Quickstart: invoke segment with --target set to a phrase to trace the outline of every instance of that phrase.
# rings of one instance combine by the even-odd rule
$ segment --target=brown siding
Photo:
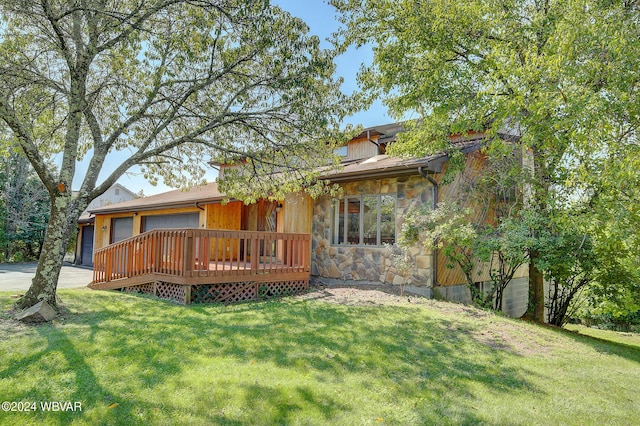
[[[308,195],[302,194],[290,194],[285,198],[283,210],[281,213],[283,215],[282,224],[282,232],[295,233],[311,233],[312,226],[311,222],[312,216],[313,201]]]
[[[377,145],[365,138],[357,139],[349,142],[348,147],[348,152],[347,159],[350,160],[362,159],[372,157],[378,155],[378,149]]]
[[[207,214],[206,228],[210,229],[241,230],[243,204],[240,202],[231,202],[225,205],[219,204],[211,204],[206,206],[206,216]],[[239,250],[243,249],[236,244],[231,244],[230,239],[211,239],[210,247],[211,259],[238,259]]]
[[[206,205],[206,214],[207,218],[206,223],[206,228],[211,229],[219,229],[240,230],[241,228],[242,203],[238,201],[234,202],[230,202],[226,205],[218,204],[212,204]]]
[[[466,284],[466,279],[461,269],[456,265],[452,268],[447,267],[448,263],[447,259],[439,251],[437,261],[438,281],[440,285],[448,286]],[[439,198],[438,202],[450,202],[457,199],[461,196],[463,185],[462,176],[458,175],[450,184],[439,187]],[[467,202],[466,205],[472,209],[473,213],[469,220],[478,223],[491,223],[495,222],[495,217],[493,217],[493,210],[477,202]],[[472,178],[478,175],[479,171],[483,168],[487,158],[479,152],[470,153],[465,164],[466,176]],[[473,277],[476,282],[485,282],[490,280],[488,263],[480,263],[474,268]],[[528,267],[524,265],[519,268],[514,277],[515,278],[528,276]],[[436,180],[441,181],[443,174],[436,175]]]

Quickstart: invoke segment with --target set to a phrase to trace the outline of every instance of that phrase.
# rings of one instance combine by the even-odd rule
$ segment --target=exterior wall
[[[94,251],[110,244],[111,228],[112,219],[117,218],[133,216],[133,223],[132,236],[140,235],[142,227],[142,221],[144,217],[156,215],[163,215],[183,213],[193,213],[198,212],[200,215],[200,224],[202,228],[206,221],[206,212],[195,207],[177,208],[171,208],[148,211],[116,213],[110,214],[96,215],[95,220]]]
[[[88,216],[88,211],[92,209],[118,203],[132,200],[136,198],[136,194],[119,184],[115,184],[99,197],[91,201],[87,207],[80,216]],[[84,226],[91,226],[93,223],[84,223],[78,225],[77,239],[75,253],[76,262],[80,262],[82,260],[82,264],[87,265],[89,264],[87,259],[83,259],[82,258],[83,230]],[[97,233],[95,230],[92,238],[95,238]],[[95,248],[95,240],[94,242],[94,250]],[[96,225],[96,231],[98,228]]]
[[[502,310],[508,315],[515,318],[520,318],[525,314],[528,306],[528,276],[514,278],[508,285],[503,295]],[[435,296],[449,301],[468,304],[471,303],[471,296],[467,285],[451,285],[449,286],[440,286],[432,288]],[[486,282],[482,284],[482,289],[487,293],[490,288],[490,284]]]
[[[136,198],[135,194],[126,188],[119,184],[115,184],[108,189],[101,195],[97,198],[91,201],[85,211],[118,203],[132,200]]]
[[[206,224],[205,228],[212,229],[240,230],[242,223],[242,214],[243,204],[240,202],[230,202],[224,205],[220,203],[209,204],[205,206]],[[215,258],[220,259],[224,256],[233,259],[238,259],[239,253],[239,247],[235,246],[231,247],[228,241],[216,241],[216,239],[211,239],[210,246],[210,255],[211,259]]]
[[[411,285],[419,287],[432,287],[432,254],[420,245],[412,249],[411,254],[414,265],[409,272],[403,274],[395,268],[391,251],[384,247],[334,245],[330,244],[331,198],[323,196],[314,202],[312,217],[312,237],[311,270],[313,276],[346,281],[363,281],[401,285]],[[411,207],[426,203],[433,204],[433,189],[430,183],[419,175],[408,177],[390,178],[352,182],[342,185],[344,195],[364,195],[387,194],[396,195],[396,239],[399,235],[405,214]]]
[[[218,229],[241,230],[241,224],[242,212],[243,204],[237,200],[236,202],[230,202],[224,205],[220,203],[208,204],[204,206],[205,210],[206,220],[204,227],[210,229]]]
[[[282,229],[280,232],[295,233],[312,233],[312,222],[313,200],[307,194],[288,194],[283,203],[283,209],[281,213],[282,217],[281,223]]]
[[[370,141],[366,138],[363,138],[350,141],[348,145],[348,153],[346,159],[349,160],[355,160],[369,158],[378,155],[378,146]],[[374,136],[373,140],[377,140],[378,136]]]

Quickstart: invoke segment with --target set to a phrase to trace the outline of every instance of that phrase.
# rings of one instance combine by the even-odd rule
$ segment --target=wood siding
[[[348,149],[347,160],[355,160],[369,158],[378,155],[378,146],[366,138],[361,138],[349,142]]]
[[[95,228],[94,251],[109,245],[111,233],[112,219],[116,218],[133,217],[132,236],[139,235],[142,231],[142,221],[144,217],[159,215],[163,215],[185,213],[193,213],[198,212],[200,215],[200,225],[204,224],[205,212],[194,206],[192,207],[170,208],[146,211],[103,214],[97,214],[95,218]]]
[[[241,230],[243,205],[241,202],[231,202],[224,205],[219,203],[206,205],[206,228],[210,229],[231,230]],[[220,258],[225,257],[233,259],[237,259],[240,252],[243,248],[233,244],[227,239],[219,241],[213,237],[210,243],[210,247],[211,255]]]
[[[459,199],[463,194],[465,183],[463,179],[474,178],[480,173],[486,162],[486,157],[479,152],[474,152],[468,155],[465,167],[465,176],[459,174],[450,184],[439,187],[439,193],[438,202],[444,202],[448,203]],[[452,268],[448,268],[448,260],[439,251],[437,261],[438,281],[440,285],[448,286],[466,284],[466,279],[461,269],[456,265]],[[481,200],[473,200],[464,204],[473,210],[473,214],[468,219],[475,223],[495,223],[495,218],[493,215],[493,210],[482,204]],[[488,263],[480,263],[474,267],[473,276],[476,282],[485,282],[490,280]],[[528,269],[527,265],[523,265],[517,271],[513,279],[528,276]],[[444,173],[436,175],[436,180],[441,184]]]

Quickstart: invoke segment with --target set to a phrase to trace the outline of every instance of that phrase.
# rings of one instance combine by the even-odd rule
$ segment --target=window
[[[395,222],[396,200],[395,196],[389,195],[364,195],[362,196],[348,196],[342,199],[335,199],[332,204],[331,211],[331,244],[337,244],[375,246],[379,246],[386,243],[391,244],[395,243]]]
[[[333,153],[336,155],[343,157],[347,157],[348,155],[348,147],[346,146],[342,146],[344,147],[341,147],[334,149]]]

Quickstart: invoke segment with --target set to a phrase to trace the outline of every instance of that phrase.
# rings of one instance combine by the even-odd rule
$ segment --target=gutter
[[[433,196],[433,203],[432,207],[435,211],[438,205],[438,192],[439,186],[437,182],[430,174],[430,172],[435,174],[435,171],[431,170],[428,161],[426,168],[422,165],[418,167],[418,173],[430,182],[432,186]],[[440,286],[442,285],[438,282],[437,256],[438,252],[437,248],[434,247],[432,251],[432,259],[433,287]]]

